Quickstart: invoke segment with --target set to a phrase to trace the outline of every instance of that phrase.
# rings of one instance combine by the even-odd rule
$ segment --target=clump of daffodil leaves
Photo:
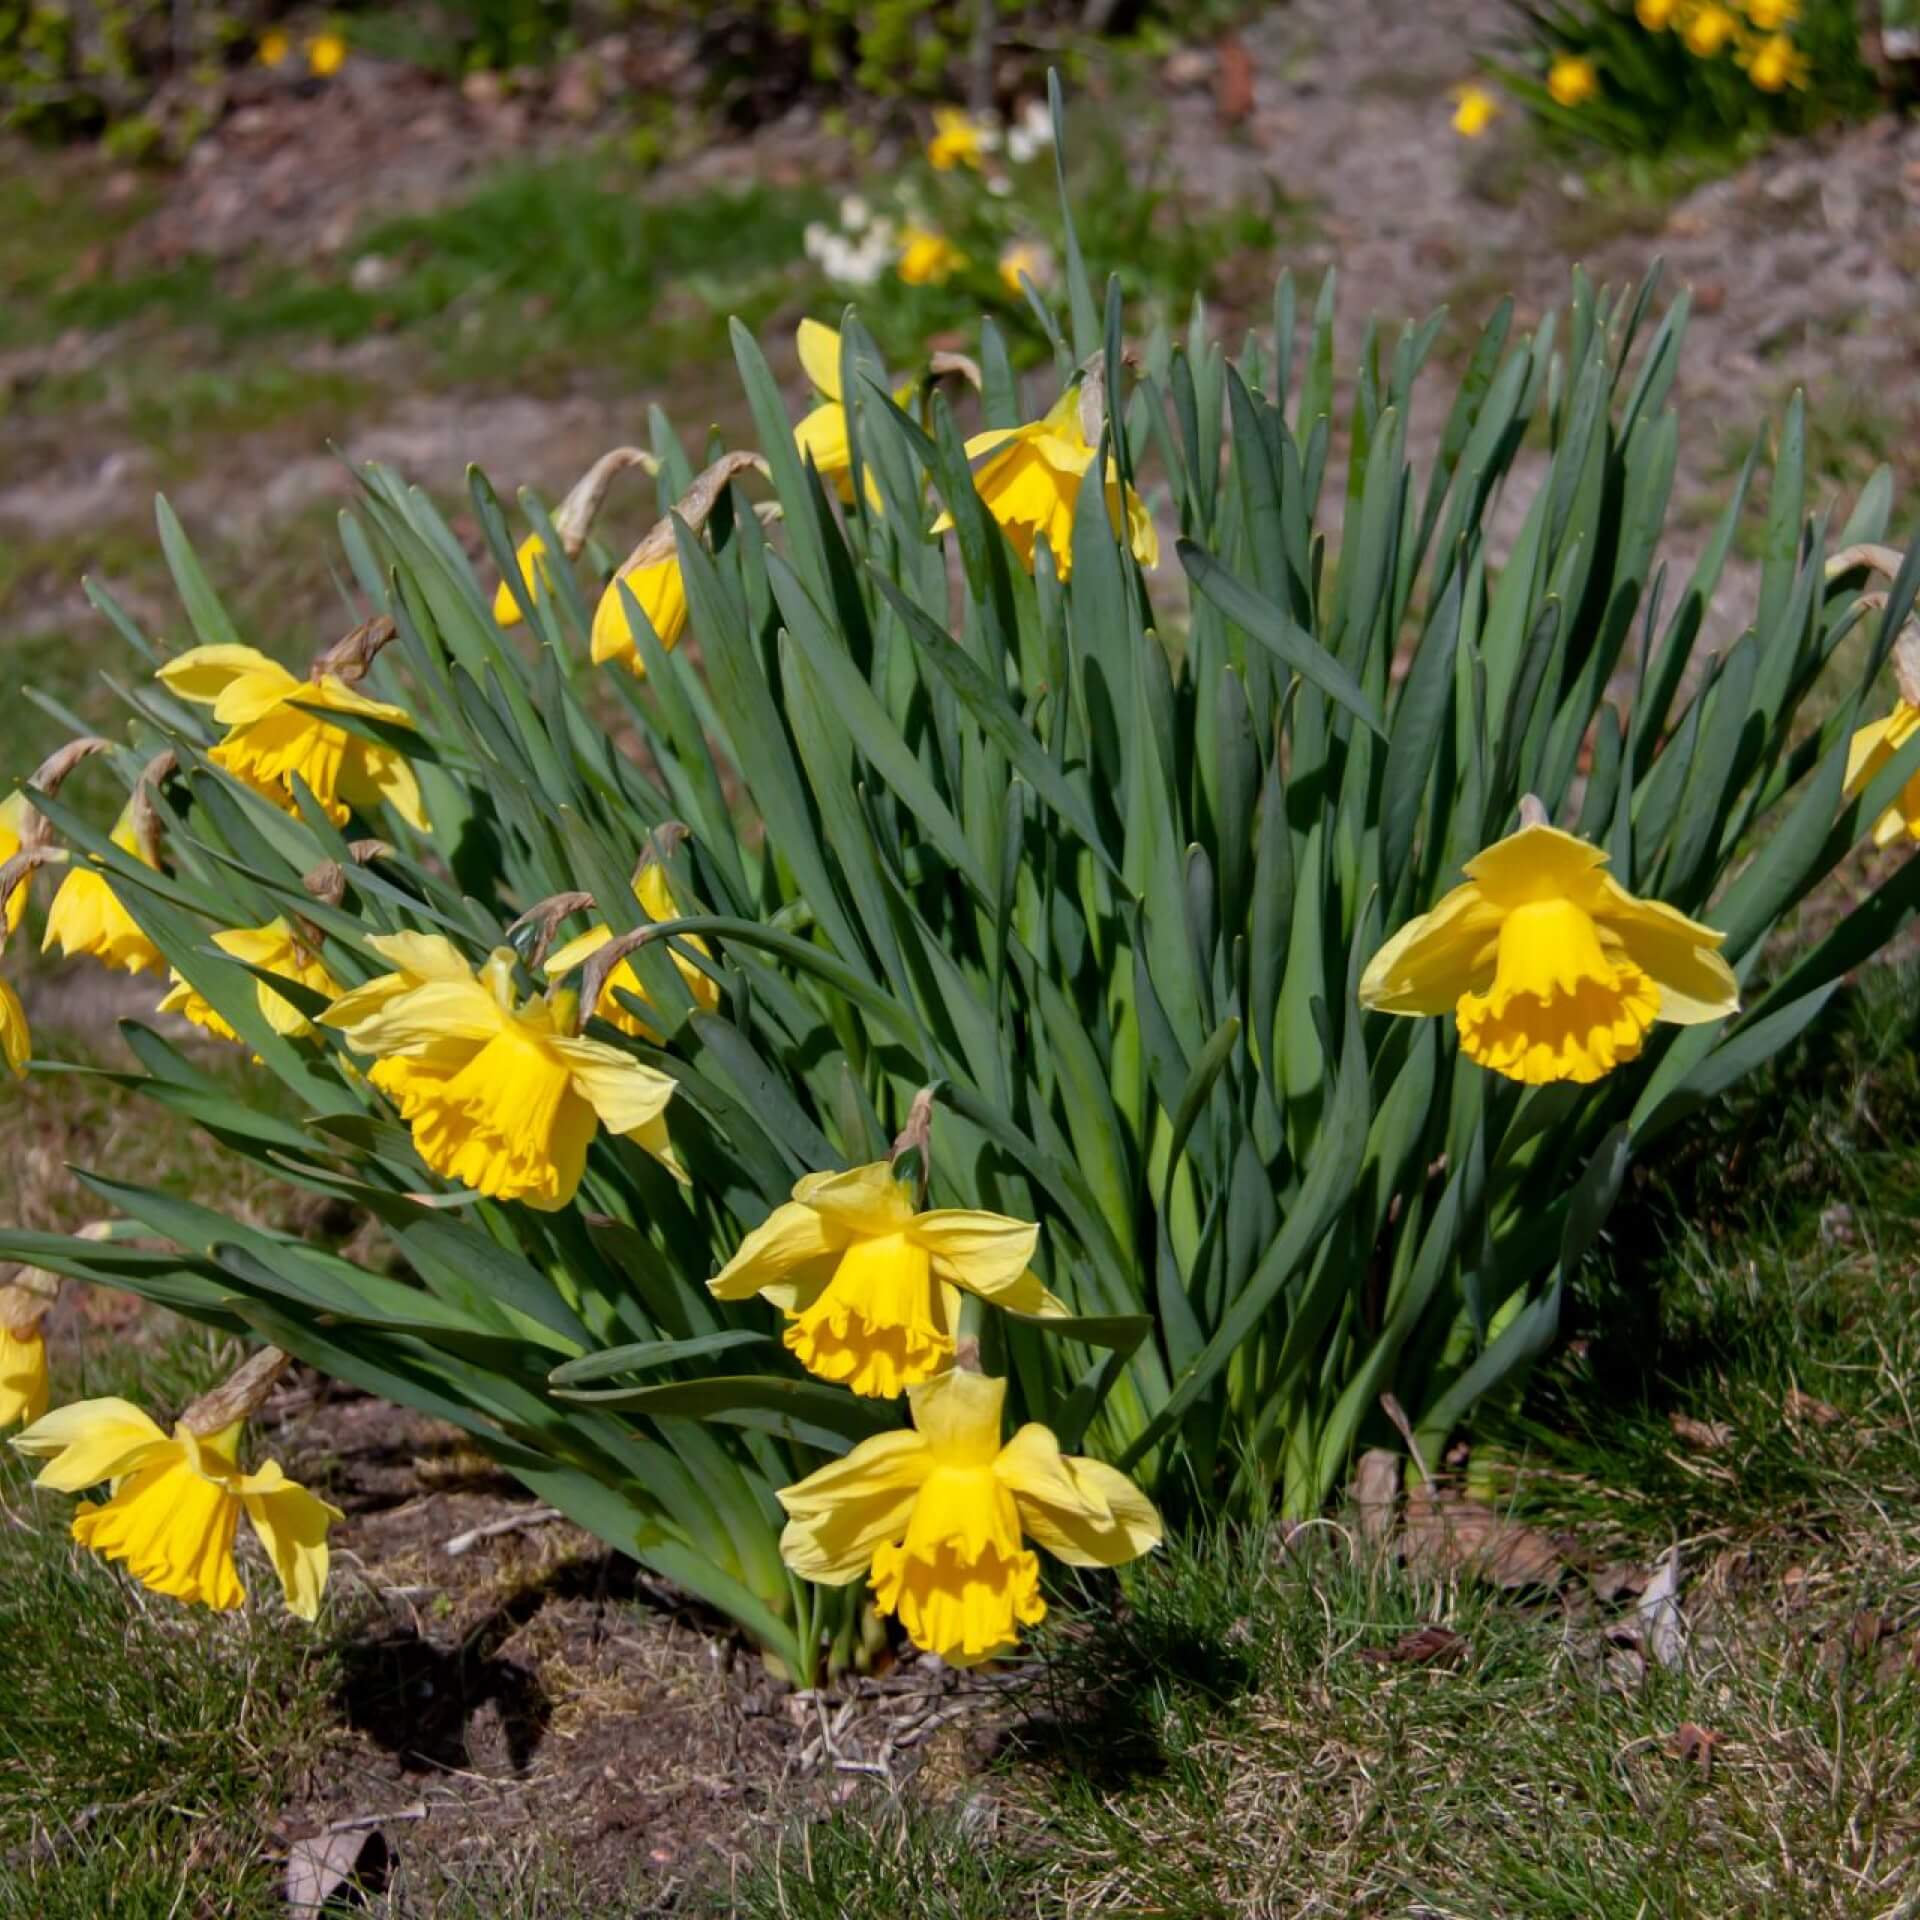
[[[1876,474],[1838,524],[1809,512],[1798,398],[1682,573],[1659,550],[1683,425],[1671,404],[1687,301],[1587,281],[1529,334],[1500,303],[1456,382],[1428,365],[1440,322],[1380,334],[1336,377],[1332,277],[1304,312],[1291,277],[1235,358],[1206,329],[1132,334],[1117,285],[1101,303],[1072,244],[1050,366],[1022,382],[991,322],[968,351],[889,368],[855,313],[811,316],[796,346],[732,330],[752,443],[694,460],[661,412],[549,512],[528,492],[516,519],[476,473],[479,568],[423,493],[371,466],[342,528],[357,625],[308,664],[234,620],[164,501],[159,524],[192,644],[167,652],[96,588],[134,654],[123,725],[0,807],[5,900],[45,890],[53,947],[152,984],[130,1078],[168,1123],[367,1218],[386,1246],[332,1250],[99,1167],[79,1173],[104,1238],[0,1231],[0,1257],[133,1292],[458,1425],[541,1500],[731,1619],[801,1684],[867,1659],[894,1632],[954,1663],[1007,1657],[1042,1617],[1059,1568],[1121,1567],[1178,1525],[1323,1505],[1361,1447],[1398,1444],[1387,1395],[1427,1455],[1552,1346],[1564,1298],[1637,1158],[1796,1038],[1920,900],[1920,862],[1885,865],[1854,911],[1797,949],[1768,936],[1863,843],[1920,834],[1920,686],[1906,632],[1920,562],[1887,546],[1893,480]],[[85,1541],[179,1598],[230,1605],[241,1513],[300,1613],[315,1600],[329,1515],[225,1425],[71,1401],[45,1376],[44,1287],[0,1312],[0,1403]],[[1768,465],[1757,591],[1722,578],[1751,481]],[[0,1003],[9,1070],[40,1071],[17,1000]],[[196,1535],[147,1526],[160,1487],[191,1497]],[[1422,385],[1440,436],[1416,462],[1406,426]]]

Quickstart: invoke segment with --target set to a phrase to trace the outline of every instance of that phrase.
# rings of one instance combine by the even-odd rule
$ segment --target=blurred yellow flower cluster
[[[1809,62],[1791,35],[1800,15],[1800,0],[1636,0],[1635,14],[1640,25],[1650,33],[1675,32],[1688,53],[1701,60],[1715,60],[1729,52],[1758,90],[1777,93],[1788,88],[1806,88],[1810,78]]]

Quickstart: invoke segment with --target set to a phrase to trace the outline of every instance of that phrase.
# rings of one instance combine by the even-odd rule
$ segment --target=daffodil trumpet
[[[591,1143],[600,1128],[633,1141],[682,1178],[665,1125],[675,1081],[617,1047],[579,1035],[579,996],[565,988],[523,1001],[514,984],[517,957],[510,947],[496,948],[478,972],[444,936],[406,933],[368,936],[367,945],[395,969],[341,996],[321,1018],[356,1051],[375,1057],[370,1082],[391,1099],[411,1129],[415,1149],[432,1170],[497,1200],[519,1200],[543,1212],[564,1208],[579,1189]]]
[[[620,446],[602,455],[573,485],[549,519],[566,561],[575,561],[586,546],[593,525],[616,477],[635,468],[651,476],[659,474],[659,461],[652,453],[638,447]],[[546,542],[537,530],[525,536],[515,553],[516,567],[529,605],[536,593],[551,593],[552,585]],[[492,604],[495,621],[503,627],[512,627],[526,616],[509,580],[503,577]]]
[[[1529,795],[1519,830],[1465,863],[1465,881],[1391,938],[1368,964],[1358,994],[1363,1007],[1411,1018],[1453,1013],[1463,1052],[1485,1068],[1522,1083],[1593,1082],[1638,1056],[1653,1023],[1699,1024],[1726,1018],[1739,1010],[1738,982],[1719,951],[1725,936],[1666,905],[1633,897],[1609,872],[1605,851],[1547,824],[1543,808]]]
[[[291,1613],[310,1622],[316,1617],[328,1570],[327,1530],[341,1512],[294,1482],[271,1459],[249,1472],[239,1466],[239,1441],[245,1421],[262,1406],[289,1360],[278,1348],[265,1348],[251,1357],[231,1378],[185,1411],[169,1436],[144,1410],[121,1398],[105,1398],[71,1404],[37,1418],[12,1440],[17,1451],[46,1461],[34,1484],[45,1489],[76,1494],[108,1482],[109,1498],[80,1504],[70,1527],[77,1543],[121,1565],[151,1591],[217,1610],[236,1609],[246,1596],[233,1559],[238,1523],[243,1512],[268,1555]]]
[[[1920,622],[1904,628],[1892,651],[1897,696],[1889,714],[1856,730],[1850,741],[1843,793],[1850,800],[1861,794],[1920,734]],[[1884,848],[1903,838],[1920,841],[1920,771],[1915,771],[1902,785],[1893,802],[1876,819],[1871,833],[1876,845]],[[1877,592],[1859,595],[1862,602],[1885,602],[1886,594]],[[1859,549],[1860,554],[1876,554],[1874,549]],[[1878,564],[1877,558],[1864,563]]]
[[[699,535],[733,478],[749,470],[769,472],[765,458],[751,452],[728,453],[700,473],[671,511],[661,517],[615,571],[596,608],[591,635],[591,658],[597,663],[619,661],[638,677],[646,675],[622,583],[645,615],[663,651],[671,651],[687,626],[688,604],[679,563],[675,521],[683,522],[691,534]]]
[[[1066,1455],[1047,1426],[1029,1422],[1003,1445],[1001,1439],[1006,1382],[963,1367],[908,1388],[913,1426],[869,1439],[777,1496],[790,1519],[781,1537],[782,1558],[795,1573],[821,1584],[846,1585],[869,1578],[878,1610],[897,1617],[913,1644],[954,1666],[969,1667],[1015,1650],[1021,1629],[1040,1623],[1046,1612],[1032,1540],[1071,1567],[1117,1566],[1157,1547],[1164,1531],[1153,1503],[1120,1471],[1090,1458]]]
[[[1038,1225],[977,1209],[927,1209],[924,1188],[930,1153],[923,1133],[917,1141],[903,1135],[893,1158],[842,1172],[809,1173],[793,1186],[790,1198],[750,1232],[708,1287],[722,1300],[762,1296],[785,1315],[784,1344],[808,1370],[861,1396],[891,1398],[947,1369],[954,1361],[964,1295],[970,1294],[1017,1313],[1053,1317],[1069,1311],[1032,1272]],[[907,1152],[914,1152],[918,1182],[900,1176]]]

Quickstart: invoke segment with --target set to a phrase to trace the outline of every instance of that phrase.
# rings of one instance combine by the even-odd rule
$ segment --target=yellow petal
[[[848,1233],[886,1234],[902,1230],[914,1215],[912,1187],[894,1177],[890,1162],[881,1161],[840,1173],[818,1173],[805,1176],[793,1188],[793,1199],[816,1209]]]
[[[850,1235],[808,1205],[790,1201],[775,1208],[762,1223],[745,1236],[733,1257],[709,1283],[710,1292],[722,1299],[745,1299],[762,1292],[775,1299],[775,1290],[786,1291],[790,1297],[775,1304],[792,1305],[791,1286],[802,1269],[842,1250]]]
[[[841,383],[841,339],[838,331],[810,318],[802,318],[796,332],[796,347],[801,367],[811,385],[824,400],[837,403],[843,399]]]
[[[1016,1292],[1037,1300],[1045,1291],[1028,1269],[1038,1243],[1039,1226],[988,1212],[962,1209],[938,1209],[916,1215],[907,1229],[912,1239],[931,1253],[942,1276],[983,1297],[996,1299],[1018,1312],[1038,1311],[1009,1297]]]
[[[1676,1024],[1699,1024],[1727,1017],[1739,1011],[1739,983],[1719,951],[1725,936],[1663,903],[1638,900],[1607,877],[1599,911],[1600,925],[1616,936],[1628,956],[1660,988],[1660,1020]]]
[[[1377,1011],[1401,1015],[1434,1015],[1451,1011],[1461,994],[1473,990],[1490,978],[1495,940],[1501,917],[1474,883],[1468,882],[1451,890],[1431,911],[1408,923],[1376,953],[1363,974],[1358,995],[1361,1005]]]
[[[830,1585],[847,1585],[867,1574],[876,1547],[901,1533],[908,1523],[916,1495],[933,1467],[929,1451],[919,1434],[900,1429],[863,1441],[842,1457],[777,1495],[790,1518],[779,1545],[784,1563],[804,1578]]]
[[[409,932],[368,935],[364,944],[399,971],[418,980],[468,981],[474,977],[474,967],[446,935]]]
[[[938,1466],[961,1468],[990,1464],[999,1451],[1006,1380],[955,1369],[909,1391],[909,1399],[915,1428],[925,1439]]]
[[[254,1474],[234,1483],[248,1516],[279,1576],[288,1609],[307,1622],[316,1618],[330,1559],[326,1537],[329,1524],[343,1517],[340,1511],[285,1477],[278,1464],[270,1461]]]
[[[0,806],[0,866],[4,864],[20,851],[34,811],[24,792],[16,790]],[[4,903],[4,925],[9,935],[17,931],[25,910],[29,883],[23,878]]]
[[[22,1421],[37,1422],[46,1411],[49,1393],[46,1346],[37,1326],[28,1332],[16,1332],[0,1321],[0,1429]]]
[[[504,1017],[496,1001],[475,979],[460,982],[431,980],[396,993],[375,991],[383,984],[377,981],[338,998],[322,1017],[322,1024],[342,1031],[352,1046],[363,1052],[389,1054],[448,1040],[485,1041],[500,1031]]]
[[[636,569],[623,577],[645,613],[663,650],[674,648],[687,624],[688,606],[677,555]],[[597,664],[619,659],[638,675],[645,673],[618,580],[609,583],[596,609],[591,636],[591,657]]]
[[[1490,904],[1504,910],[1547,899],[1568,898],[1588,905],[1608,857],[1600,847],[1549,825],[1529,825],[1516,831],[1466,862],[1463,869],[1469,881],[1477,883]]]
[[[124,1398],[108,1397],[71,1403],[41,1417],[12,1439],[13,1446],[26,1456],[51,1458],[34,1483],[54,1491],[76,1492],[132,1471],[157,1448],[171,1450],[176,1445],[148,1415]]]
[[[664,1114],[677,1086],[672,1078],[611,1045],[589,1039],[555,1036],[546,1044],[565,1065],[577,1088],[593,1107],[608,1130],[624,1136],[644,1127]]]
[[[31,1056],[31,1038],[24,1007],[10,984],[0,978],[0,1053],[11,1073],[17,1077],[24,1075],[27,1062]]]
[[[1055,1435],[1043,1425],[1031,1423],[1021,1428],[998,1456],[994,1468],[997,1478],[1014,1493],[1024,1530],[1054,1556],[1073,1566],[1118,1566],[1161,1544],[1164,1526],[1152,1502],[1120,1471],[1090,1458],[1062,1455]]]
[[[198,704],[213,705],[235,680],[251,676],[290,681],[293,677],[276,662],[254,648],[236,644],[216,644],[191,649],[160,665],[156,676],[175,696]]]
[[[874,1596],[879,1609],[896,1615],[915,1644],[957,1666],[971,1666],[1013,1648],[1021,1625],[1036,1624],[1045,1614],[1036,1555],[1023,1546],[1016,1502],[988,1465],[947,1467],[937,1461],[916,1499],[903,1540],[877,1546],[872,1569]]]
[[[520,577],[530,599],[552,596],[553,581],[544,538],[536,532],[528,535],[517,548],[515,558]],[[503,627],[510,627],[521,622],[524,616],[507,580],[503,579],[496,590],[493,606],[495,622]]]

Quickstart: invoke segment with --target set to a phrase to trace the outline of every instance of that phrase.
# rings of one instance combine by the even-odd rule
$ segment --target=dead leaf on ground
[[[284,1881],[285,1901],[290,1912],[304,1920],[317,1920],[329,1911],[336,1913],[362,1907],[385,1888],[392,1857],[380,1828],[353,1825],[331,1828],[311,1838],[295,1842],[289,1850]]]
[[[1506,1520],[1482,1503],[1440,1495],[1430,1485],[1416,1490],[1408,1497],[1401,1544],[1408,1567],[1416,1572],[1446,1577],[1463,1572],[1507,1589],[1557,1585],[1566,1567],[1554,1542],[1537,1530]]]
[[[1646,1651],[1661,1665],[1672,1669],[1683,1664],[1686,1644],[1686,1623],[1678,1602],[1682,1568],[1678,1547],[1669,1549],[1657,1564],[1637,1604],[1635,1613]]]
[[[1229,31],[1218,43],[1215,82],[1216,113],[1222,125],[1236,125],[1251,115],[1255,104],[1255,76],[1253,59],[1245,43],[1237,33]]]
[[[1667,1742],[1666,1751],[1675,1758],[1697,1766],[1704,1777],[1711,1778],[1714,1753],[1724,1738],[1719,1733],[1692,1722],[1684,1722],[1676,1729]]]
[[[1590,1573],[1589,1580],[1594,1599],[1602,1603],[1610,1603],[1629,1596],[1636,1597],[1643,1592],[1652,1574],[1646,1566],[1630,1563],[1609,1563]]]
[[[1689,1446],[1701,1451],[1721,1451],[1733,1441],[1733,1429],[1728,1423],[1717,1421],[1703,1421],[1678,1412],[1670,1413],[1670,1426],[1676,1437]]]
[[[1463,1636],[1443,1626],[1429,1625],[1405,1635],[1390,1648],[1368,1647],[1360,1651],[1360,1660],[1373,1664],[1401,1664],[1416,1665],[1453,1664],[1464,1658],[1470,1646]]]
[[[1843,1417],[1839,1410],[1794,1386],[1789,1391],[1782,1405],[1783,1414],[1789,1423],[1805,1422],[1822,1427],[1829,1427],[1840,1422]]]
[[[1383,1542],[1391,1530],[1403,1476],[1401,1457],[1387,1449],[1373,1448],[1363,1453],[1357,1463],[1350,1483],[1349,1498],[1356,1512],[1358,1530],[1363,1541],[1376,1547]]]

